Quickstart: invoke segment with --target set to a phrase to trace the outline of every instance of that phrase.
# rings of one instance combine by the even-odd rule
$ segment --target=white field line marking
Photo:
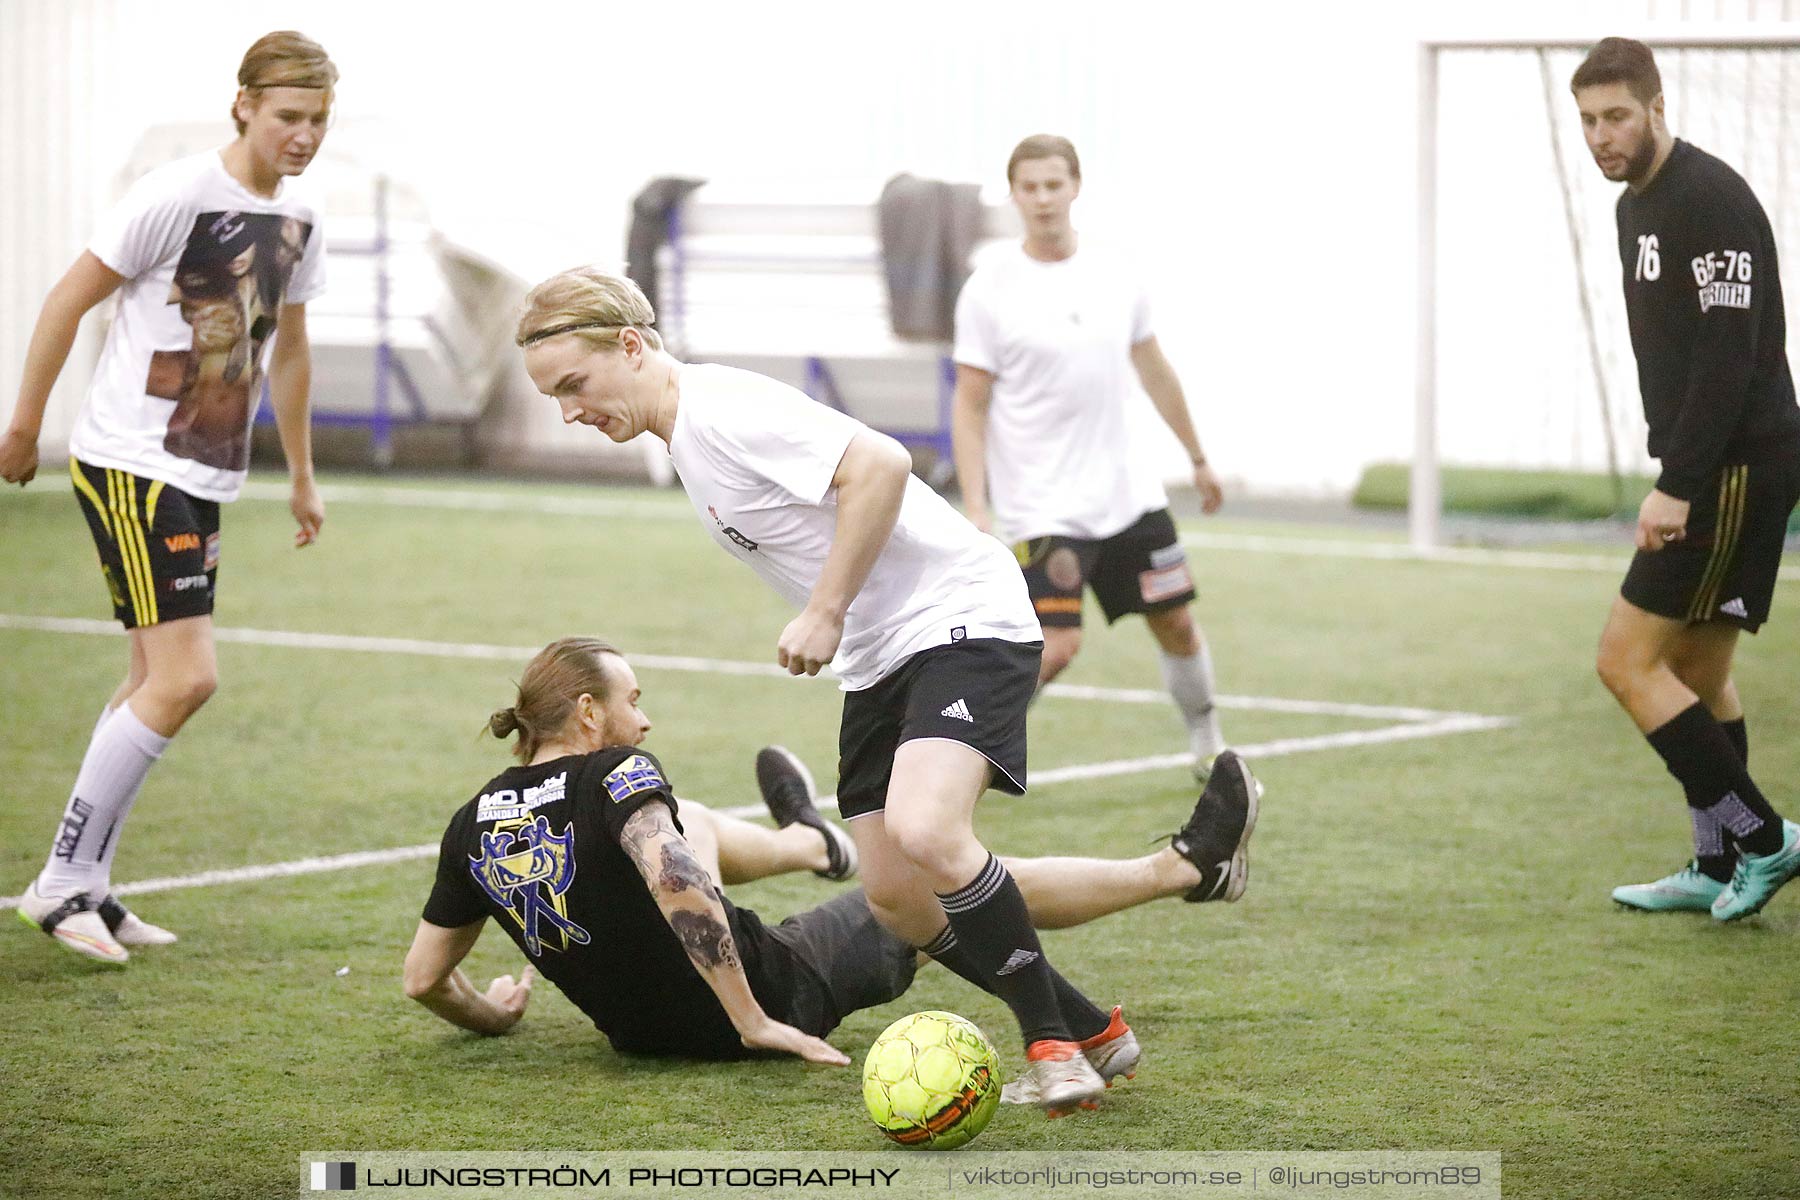
[[[1204,548],[1311,557],[1328,557],[1498,567],[1514,569],[1543,569],[1610,573],[1622,576],[1631,559],[1631,551],[1622,549],[1617,555],[1565,553],[1461,547],[1444,547],[1421,553],[1405,543],[1275,537],[1264,535],[1214,533],[1187,531],[1179,539],[1185,545]],[[1800,566],[1781,566],[1777,578],[1786,581],[1800,579]]]
[[[127,896],[312,874],[435,857],[439,849],[437,841],[404,847],[307,858],[285,862],[209,871],[183,876],[160,877],[116,886],[113,894]],[[1292,754],[1496,729],[1513,725],[1515,719],[1458,715],[1435,721],[1414,723],[1380,729],[1281,739],[1237,748],[1248,760],[1263,760]],[[1032,774],[1031,782],[1034,787],[1188,767],[1192,756],[1181,753],[1045,769]],[[720,814],[740,818],[766,816],[766,809],[760,803],[719,809]],[[0,911],[18,907],[19,896],[0,898]],[[819,796],[818,807],[836,809],[836,796]]]
[[[220,642],[305,649],[397,654],[458,659],[497,660],[524,664],[540,647],[454,642],[215,626],[214,637]],[[1219,695],[1216,702],[1224,708],[1413,722],[1477,715],[1415,708],[1265,697]],[[773,663],[634,653],[629,656],[635,667],[712,674],[789,677],[787,670]],[[117,622],[80,618],[43,617],[0,613],[0,629],[96,636],[124,636]],[[1046,691],[1049,697],[1122,703],[1169,704],[1168,693],[1149,689],[1101,688],[1054,684]]]
[[[1188,531],[1180,536],[1183,544],[1202,548],[1302,556],[1424,562],[1525,569],[1571,570],[1622,574],[1631,554],[1623,546],[1617,555],[1545,552],[1450,546],[1421,554],[1406,543]],[[679,500],[624,499],[614,496],[544,496],[448,488],[425,490],[382,485],[326,484],[320,490],[326,502],[381,504],[402,507],[533,513],[575,516],[618,516],[686,520],[692,510]],[[290,494],[286,485],[269,482],[247,482],[242,493],[246,499],[286,502]],[[1783,580],[1800,579],[1800,565],[1781,567],[1777,576]]]
[[[399,507],[498,512],[524,512],[546,515],[627,517],[672,520],[692,517],[692,511],[679,491],[668,500],[626,499],[609,496],[547,496],[449,488],[416,489],[382,485],[326,484],[320,487],[321,496],[327,503],[368,504]],[[287,502],[291,494],[287,484],[251,482],[245,484],[240,496],[250,500]]]

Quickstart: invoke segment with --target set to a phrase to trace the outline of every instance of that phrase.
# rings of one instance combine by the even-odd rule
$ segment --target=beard
[[[1648,177],[1656,156],[1656,138],[1647,131],[1640,144],[1627,159],[1623,172],[1623,181],[1630,185],[1638,185]]]

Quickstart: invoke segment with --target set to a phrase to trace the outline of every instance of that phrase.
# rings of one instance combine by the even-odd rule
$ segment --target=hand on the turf
[[[810,1062],[836,1066],[847,1066],[851,1062],[848,1057],[823,1040],[793,1027],[765,1017],[764,1022],[752,1030],[741,1033],[741,1040],[747,1048],[775,1050],[796,1055]]]
[[[309,545],[316,541],[324,519],[324,503],[316,485],[311,478],[294,481],[290,501],[290,510],[299,527],[295,535],[294,546],[298,548]]]
[[[1654,488],[1645,498],[1640,508],[1635,535],[1635,544],[1640,551],[1653,552],[1662,550],[1668,543],[1681,540],[1685,537],[1690,501],[1676,499]]]
[[[777,662],[791,674],[814,676],[833,659],[843,634],[843,619],[808,608],[804,610],[785,627],[778,641]]]
[[[516,980],[509,974],[498,977],[492,981],[485,995],[487,1000],[511,1018],[511,1024],[522,1018],[529,1003],[533,987],[537,979],[535,966],[527,965]]]
[[[1201,500],[1203,513],[1214,514],[1220,509],[1223,499],[1222,487],[1215,473],[1208,463],[1202,462],[1193,467],[1193,482]]]
[[[37,440],[35,436],[27,436],[17,431],[9,430],[0,439],[0,477],[9,483],[16,483],[22,486],[30,482],[35,476],[38,465],[38,455]]]

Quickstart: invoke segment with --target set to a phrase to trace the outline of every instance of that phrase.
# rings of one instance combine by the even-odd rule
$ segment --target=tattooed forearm
[[[740,968],[740,964],[732,936],[724,923],[710,914],[681,909],[668,915],[669,924],[691,960],[698,966],[705,968]]]
[[[658,879],[658,888],[669,893],[679,893],[692,887],[708,893],[713,889],[710,876],[685,843],[664,843],[661,852],[661,869]]]

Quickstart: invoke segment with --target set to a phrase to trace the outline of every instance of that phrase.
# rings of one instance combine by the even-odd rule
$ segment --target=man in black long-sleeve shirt
[[[1768,615],[1789,515],[1800,497],[1800,414],[1785,353],[1785,323],[1774,237],[1765,213],[1743,178],[1719,160],[1669,134],[1660,79],[1650,48],[1625,38],[1607,38],[1594,47],[1571,79],[1589,149],[1606,178],[1627,183],[1617,208],[1624,291],[1649,433],[1648,451],[1662,463],[1659,478],[1639,510],[1634,558],[1602,635],[1597,664],[1600,676],[1684,788],[1692,822],[1694,857],[1687,867],[1658,881],[1614,889],[1616,902],[1648,911],[1707,910],[1726,922],[1754,914],[1800,869],[1800,826],[1781,817],[1748,774],[1746,721],[1730,672],[1739,631],[1755,632]]]

